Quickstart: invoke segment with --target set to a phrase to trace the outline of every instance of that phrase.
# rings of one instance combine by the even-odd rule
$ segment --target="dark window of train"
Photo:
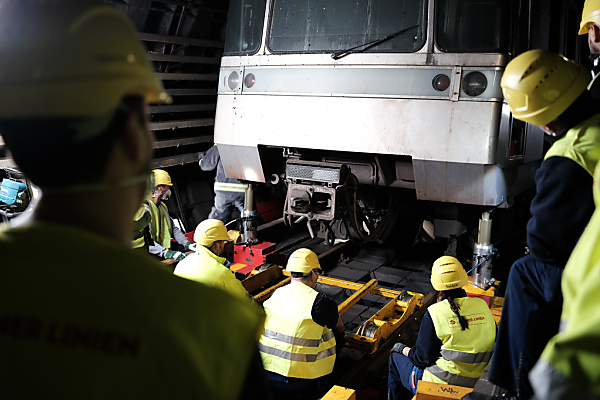
[[[440,50],[448,52],[498,52],[505,53],[509,51],[510,42],[511,10],[512,1],[508,0],[438,0],[436,4],[436,45]]]
[[[263,23],[266,4],[266,0],[231,0],[229,7],[226,36],[224,50],[224,55],[251,54],[257,52],[260,46],[263,27]]]
[[[525,122],[515,119],[513,119],[508,152],[509,158],[518,158],[524,156],[525,146],[526,130],[526,126]]]
[[[400,30],[417,26],[366,51],[370,52],[415,52],[424,45],[426,37],[426,1],[419,0],[374,1],[368,0],[274,0],[271,12],[270,25],[267,46],[272,52],[303,53],[324,53],[344,50],[385,37]]]

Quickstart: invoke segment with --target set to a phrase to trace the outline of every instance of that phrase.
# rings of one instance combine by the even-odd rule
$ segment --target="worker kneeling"
[[[333,372],[337,352],[344,344],[344,325],[340,318],[335,301],[314,290],[321,269],[318,258],[315,253],[308,249],[298,249],[289,258],[286,269],[291,275],[291,283],[276,290],[270,298],[263,303],[266,314],[265,330],[260,339],[259,351],[276,399],[283,395],[285,399],[297,398],[302,399],[317,399],[318,379]]]
[[[483,374],[492,354],[496,333],[495,321],[486,303],[478,298],[468,298],[463,288],[468,282],[468,276],[460,263],[455,257],[443,256],[436,260],[432,268],[431,283],[438,292],[438,302],[429,307],[422,321],[416,345],[412,348],[398,342],[393,348],[389,360],[388,391],[388,400],[402,398],[400,383],[415,395],[418,380],[468,387],[474,387],[477,380]]]
[[[220,288],[237,296],[244,298],[249,298],[249,294],[240,282],[236,278],[233,272],[225,266],[227,260],[219,255],[223,253],[226,244],[229,240],[227,229],[221,220],[208,219],[201,222],[197,227],[194,234],[195,245],[189,247],[195,252],[179,262],[173,273],[184,278],[185,278]]]

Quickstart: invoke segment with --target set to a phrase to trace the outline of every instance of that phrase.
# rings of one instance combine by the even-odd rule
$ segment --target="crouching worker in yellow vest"
[[[195,251],[178,264],[174,271],[174,274],[182,277],[216,287],[220,288],[237,296],[243,298],[249,298],[249,294],[231,270],[226,267],[227,260],[219,255],[223,253],[226,244],[229,240],[227,229],[221,220],[208,219],[201,222],[197,227],[194,234],[194,241],[197,243],[190,248]]]
[[[265,370],[270,381],[274,399],[316,399],[318,387],[316,379],[332,373],[337,353],[345,343],[344,334],[344,326],[339,316],[336,302],[324,295],[314,290],[321,269],[318,258],[315,253],[308,249],[297,249],[289,258],[286,269],[291,275],[291,283],[276,290],[270,298],[263,304],[267,315],[264,332],[260,339],[259,348]]]
[[[153,240],[149,245],[149,253],[164,259],[174,259],[178,261],[185,259],[184,251],[189,251],[192,244],[184,235],[179,228],[174,225],[173,221],[169,215],[168,209],[164,201],[168,200],[171,194],[170,187],[172,184],[170,175],[165,171],[160,169],[156,169],[152,171],[154,181],[152,198],[145,200],[145,205],[149,207],[151,216],[150,225],[150,232]],[[175,239],[176,244],[170,240]]]
[[[416,395],[417,382],[421,380],[467,387],[474,387],[477,380],[484,372],[487,365],[491,358],[496,335],[496,324],[486,303],[478,298],[468,298],[463,288],[469,280],[464,269],[456,257],[444,256],[436,260],[432,268],[431,282],[434,289],[438,291],[438,303],[429,307],[422,321],[416,344],[413,349],[401,343],[394,344],[389,360],[388,391],[388,400],[404,399],[402,385]]]

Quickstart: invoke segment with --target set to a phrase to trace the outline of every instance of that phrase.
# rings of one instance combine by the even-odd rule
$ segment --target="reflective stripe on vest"
[[[293,282],[288,285],[278,289],[272,295],[264,304],[264,308],[267,315],[264,332],[260,339],[259,349],[264,369],[283,376],[306,379],[315,379],[333,372],[336,356],[336,341],[332,330],[313,321],[312,316],[312,308],[318,292],[303,283]]]
[[[133,240],[132,242],[132,246],[134,249],[143,247],[145,244],[145,239],[142,231],[142,236]]]
[[[329,340],[334,337],[333,331],[330,331],[325,334],[319,339],[307,339],[286,335],[280,333],[265,329],[263,335],[267,338],[276,340],[281,342],[299,346],[310,347],[319,347],[323,343]]]
[[[263,353],[273,355],[273,356],[287,360],[306,363],[313,363],[320,360],[336,355],[336,346],[323,350],[316,354],[303,354],[293,353],[285,351],[264,345],[259,342],[259,351]]]
[[[442,369],[436,365],[426,368],[426,370],[436,377],[449,384],[454,385],[473,388],[478,380],[480,378],[470,378],[451,373]]]
[[[469,364],[474,364],[484,362],[489,362],[492,356],[492,352],[470,353],[460,351],[452,350],[441,350],[441,355],[444,359],[448,361],[459,362]]]
[[[233,192],[244,193],[248,186],[246,184],[236,183],[215,182],[214,186],[214,190],[223,191]]]

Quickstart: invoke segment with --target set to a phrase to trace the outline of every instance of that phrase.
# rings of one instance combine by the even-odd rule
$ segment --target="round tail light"
[[[439,74],[434,77],[434,78],[432,82],[433,88],[437,91],[441,92],[445,91],[449,88],[450,84],[450,79],[447,75],[443,74]]]
[[[244,79],[244,83],[247,88],[252,88],[255,83],[255,76],[251,73],[250,73],[246,75]]]

